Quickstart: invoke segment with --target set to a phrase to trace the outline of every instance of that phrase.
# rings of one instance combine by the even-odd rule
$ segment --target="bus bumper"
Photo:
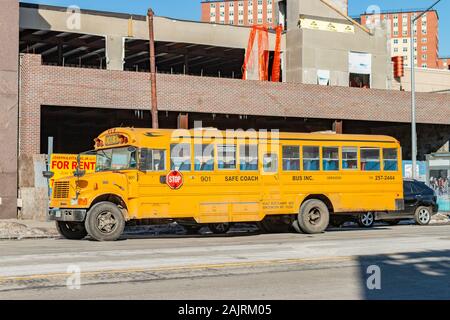
[[[66,209],[54,208],[49,210],[49,220],[54,221],[76,222],[82,222],[84,221],[86,217],[87,211],[86,209]]]

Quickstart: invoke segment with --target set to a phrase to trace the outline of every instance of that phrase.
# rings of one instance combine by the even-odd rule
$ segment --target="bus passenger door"
[[[264,214],[270,214],[283,213],[284,211],[285,204],[283,204],[281,193],[279,171],[279,157],[278,152],[272,151],[263,151],[261,155],[262,163],[263,165],[261,174],[262,178],[262,209]]]
[[[138,180],[138,192],[136,200],[138,204],[138,218],[161,218],[169,216],[169,209],[170,205],[169,200],[170,187],[169,189],[165,182],[165,178],[168,172],[167,163],[167,151],[163,149],[158,149],[142,148],[140,150]]]

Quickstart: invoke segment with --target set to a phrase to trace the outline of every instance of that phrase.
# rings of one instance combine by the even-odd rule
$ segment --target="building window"
[[[427,38],[422,38],[421,41],[423,43],[427,43]]]
[[[403,43],[406,44],[408,43],[408,39],[403,39]]]
[[[213,3],[211,4],[210,5],[211,10],[215,9],[216,7],[217,6]]]
[[[398,31],[395,31],[393,32],[394,36],[398,36],[399,32],[398,34]]]
[[[398,48],[394,48],[394,52],[397,53],[398,52]]]
[[[404,47],[403,50],[403,52],[408,52],[408,48]]]
[[[394,44],[398,44],[398,39],[394,39]]]
[[[423,63],[422,66],[422,68],[427,68],[427,64],[425,63]]]
[[[427,51],[427,46],[422,46],[422,51]]]

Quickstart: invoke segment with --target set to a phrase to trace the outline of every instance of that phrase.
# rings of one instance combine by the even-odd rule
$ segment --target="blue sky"
[[[130,0],[126,1],[122,0],[27,0],[22,2],[24,2],[64,6],[76,5],[82,8],[107,11],[142,14],[146,14],[148,8],[152,7],[156,14],[162,16],[168,16],[181,19],[196,20],[200,20],[200,0]],[[425,8],[431,5],[436,0],[349,0],[350,7],[349,11],[350,15],[357,15],[365,11],[371,5],[378,5],[382,10],[405,9],[416,9]],[[443,0],[435,7],[438,11],[440,19],[440,56],[450,56],[450,0]]]

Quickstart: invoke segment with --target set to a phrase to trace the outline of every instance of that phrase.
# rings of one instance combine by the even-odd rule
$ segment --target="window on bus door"
[[[360,150],[361,166],[361,170],[364,171],[380,171],[380,149],[376,148],[361,148]]]
[[[322,151],[323,165],[323,170],[326,171],[338,171],[339,169],[339,148],[337,147],[323,147]]]
[[[214,145],[212,144],[198,144],[194,145],[194,165],[195,171],[213,171],[214,169]]]
[[[300,147],[298,146],[283,146],[282,149],[282,156],[283,170],[286,171],[299,171],[300,169]]]
[[[342,150],[342,169],[347,170],[357,170],[358,168],[358,148],[356,147],[343,147]]]
[[[319,147],[309,146],[304,146],[303,149],[303,170],[306,171],[316,171],[320,170],[320,151]]]
[[[383,160],[384,164],[383,167],[385,171],[397,171],[398,169],[398,152],[396,148],[384,148],[383,151]]]
[[[227,169],[229,170],[236,169],[236,146],[234,145],[218,145],[217,148],[218,165],[218,169],[223,169],[221,170]]]
[[[189,144],[183,143],[181,144],[172,144],[171,147],[171,170],[184,171],[190,171],[191,169],[191,145]]]
[[[270,153],[272,154],[265,154],[263,158],[263,168],[264,172],[273,173],[277,172],[278,170],[278,155],[276,154]]]
[[[140,151],[140,170],[145,171],[165,171],[165,163],[166,157],[165,155],[166,151],[164,150],[153,149],[145,148],[141,148]]]
[[[258,169],[258,145],[240,145],[239,150],[239,162],[240,170],[245,171],[257,171]]]

